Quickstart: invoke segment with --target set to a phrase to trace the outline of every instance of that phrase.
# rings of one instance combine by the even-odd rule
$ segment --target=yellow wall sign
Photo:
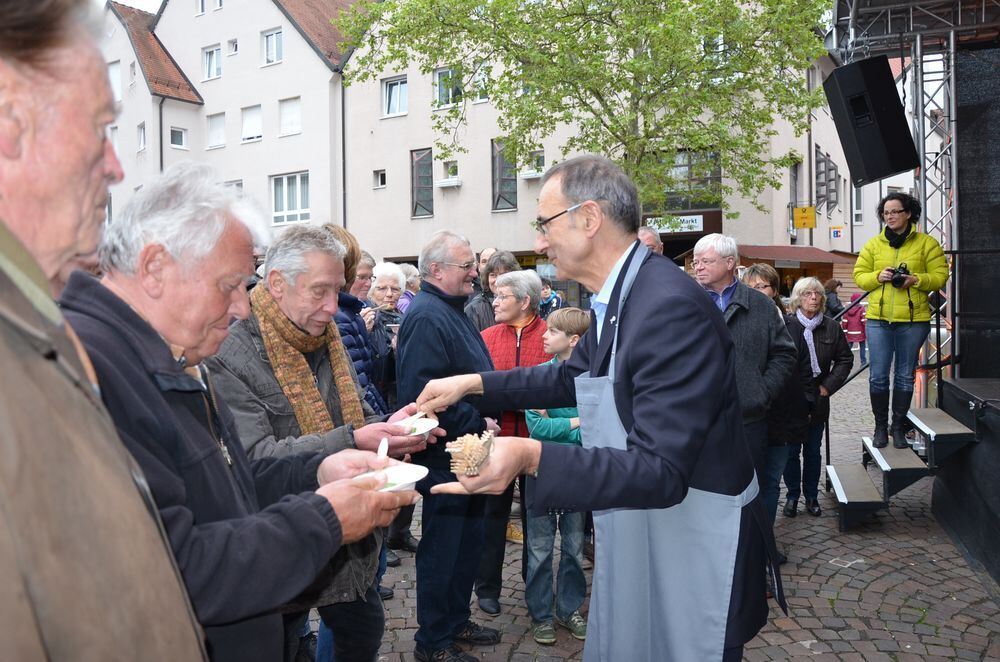
[[[795,207],[793,211],[793,224],[796,229],[812,229],[816,227],[816,215],[814,206],[806,207]]]

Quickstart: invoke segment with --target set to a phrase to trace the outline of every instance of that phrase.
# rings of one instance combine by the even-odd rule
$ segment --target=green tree
[[[809,112],[821,102],[819,90],[807,91],[804,71],[824,52],[818,27],[830,0],[465,0],[361,0],[335,20],[354,52],[344,71],[345,81],[370,80],[384,72],[404,70],[412,61],[426,75],[443,66],[452,68],[447,98],[458,101],[432,115],[438,138],[435,146],[439,159],[461,150],[458,128],[466,121],[466,104],[485,94],[498,110],[506,157],[521,165],[529,163],[531,152],[562,123],[576,128],[561,149],[605,154],[620,164],[636,181],[647,210],[669,208],[679,190],[688,198],[717,203],[732,191],[753,200],[767,186],[777,186],[782,169],[799,158],[793,153],[771,156],[769,143],[778,119],[785,119],[797,134],[805,129]],[[717,175],[720,166],[726,182],[720,185]],[[690,163],[687,169],[674,168],[676,162]]]

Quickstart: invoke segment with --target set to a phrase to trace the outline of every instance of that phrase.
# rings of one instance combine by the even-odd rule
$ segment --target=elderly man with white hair
[[[123,172],[105,130],[117,117],[107,66],[96,43],[99,22],[87,13],[96,3],[84,0],[62,0],[53,2],[0,2],[0,366],[0,414],[4,460],[0,465],[0,639],[5,660],[199,660],[205,657],[201,634],[156,515],[148,506],[152,499],[142,472],[124,449],[98,393],[96,378],[86,355],[54,300],[75,266],[92,264],[103,227],[109,186],[122,180]]]
[[[456,641],[477,645],[493,645],[500,641],[499,631],[473,623],[469,604],[483,543],[484,496],[470,498],[428,494],[433,485],[456,480],[443,444],[439,443],[412,457],[414,462],[429,467],[428,477],[416,485],[424,497],[421,538],[416,559],[417,581],[417,623],[415,658],[420,661],[436,660],[468,662],[478,659],[457,648]],[[420,254],[418,267],[423,278],[421,289],[404,317],[398,338],[398,394],[401,401],[411,402],[431,379],[472,371],[493,369],[490,355],[477,329],[462,310],[478,273],[475,255],[465,237],[446,231],[435,232]],[[493,420],[480,414],[472,402],[460,401],[437,415],[447,434],[443,439],[451,441],[462,435],[500,429]]]
[[[699,239],[694,248],[692,261],[696,279],[704,288],[723,315],[735,345],[736,379],[742,411],[745,436],[758,476],[764,476],[767,442],[767,411],[796,366],[797,352],[781,315],[771,299],[759,291],[751,288],[736,278],[739,259],[737,243],[732,237],[720,234],[710,234]]]
[[[213,661],[280,660],[284,634],[278,609],[308,586],[344,544],[361,540],[389,522],[401,506],[414,502],[415,492],[385,493],[376,491],[385,479],[348,480],[388,461],[357,449],[328,457],[325,451],[249,460],[241,444],[233,414],[216,388],[215,377],[203,363],[228,336],[231,322],[249,316],[246,285],[253,271],[253,244],[266,242],[266,220],[233,190],[215,183],[219,178],[207,167],[181,164],[144,187],[108,227],[99,251],[102,280],[78,271],[71,276],[62,297],[62,307],[89,352],[101,384],[101,394],[122,439],[143,469],[196,613],[205,630]]]

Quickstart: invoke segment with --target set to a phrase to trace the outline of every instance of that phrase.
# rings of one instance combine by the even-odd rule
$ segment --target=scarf
[[[329,323],[323,336],[314,337],[295,326],[280,309],[269,291],[262,285],[253,289],[250,296],[251,307],[258,320],[265,349],[276,378],[291,405],[302,435],[327,433],[336,427],[322,397],[304,354],[327,346],[333,376],[344,424],[359,428],[364,425],[364,412],[350,369],[349,360],[336,324]]]
[[[818,376],[821,371],[816,352],[813,331],[822,324],[824,317],[822,313],[818,313],[814,318],[810,319],[804,315],[801,309],[796,309],[796,317],[805,329],[803,335],[808,348],[813,377]]]
[[[901,248],[914,226],[914,223],[909,223],[903,233],[899,234],[893,231],[887,226],[885,227],[884,232],[885,237],[892,248],[897,249]]]

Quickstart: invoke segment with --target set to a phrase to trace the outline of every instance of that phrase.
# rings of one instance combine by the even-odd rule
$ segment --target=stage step
[[[931,469],[935,469],[939,466],[950,456],[963,447],[976,441],[974,432],[942,410],[937,408],[924,408],[922,409],[911,409],[908,413],[908,418],[917,432],[921,436],[926,447],[927,464]]]
[[[900,449],[894,448],[891,442],[885,448],[875,448],[870,437],[863,437],[862,465],[865,467],[874,460],[883,474],[882,494],[884,501],[888,502],[891,497],[923,477],[929,475],[929,468],[911,448]]]
[[[826,465],[827,477],[834,489],[838,502],[840,530],[845,531],[853,525],[875,511],[887,508],[887,504],[873,482],[864,466],[860,465]]]

